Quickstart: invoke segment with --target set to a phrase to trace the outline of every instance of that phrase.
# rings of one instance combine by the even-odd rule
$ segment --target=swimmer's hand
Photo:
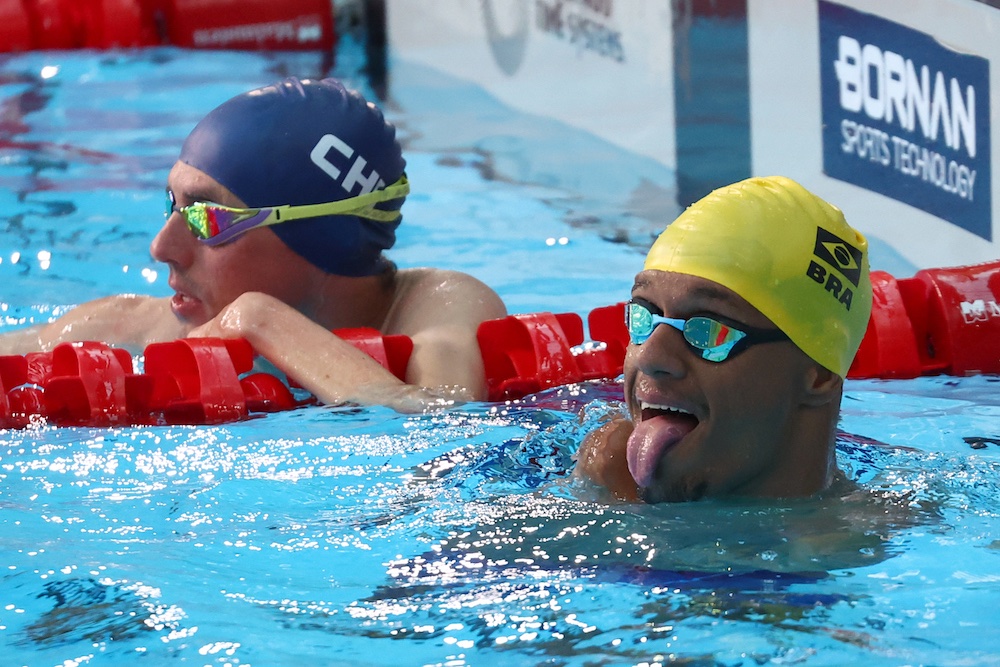
[[[573,473],[575,477],[587,479],[607,488],[619,500],[634,502],[639,500],[638,487],[628,468],[626,453],[628,439],[633,429],[632,421],[624,418],[618,418],[601,426],[587,435],[577,454],[577,463]]]
[[[185,336],[189,338],[207,338],[211,337],[226,338],[249,337],[257,322],[268,316],[269,298],[262,294],[254,293],[245,293],[223,308],[213,319],[192,329]]]
[[[259,293],[244,293],[227,306],[212,320],[190,331],[188,337],[245,338],[256,352],[323,403],[333,405],[348,403],[385,405],[403,412],[417,412],[451,406],[457,399],[458,391],[438,392],[405,383],[380,365],[375,359],[272,296]]]

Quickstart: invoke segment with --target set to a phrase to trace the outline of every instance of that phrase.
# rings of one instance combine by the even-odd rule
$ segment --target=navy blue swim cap
[[[236,96],[210,112],[185,139],[179,160],[208,174],[251,207],[313,204],[337,201],[382,188],[399,180],[406,166],[392,125],[387,122],[378,108],[334,79],[308,80],[289,79]],[[289,248],[326,272],[346,276],[366,276],[381,273],[389,262],[381,254],[395,243],[395,230],[401,219],[388,224],[345,214],[285,222],[269,227]],[[404,199],[400,198],[377,205],[384,210],[398,210]]]

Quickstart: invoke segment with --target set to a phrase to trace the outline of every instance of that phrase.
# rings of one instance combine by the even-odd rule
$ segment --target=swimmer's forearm
[[[421,388],[407,385],[369,356],[283,303],[262,294],[249,293],[243,295],[227,307],[215,320],[193,331],[192,336],[244,337],[256,351],[322,402],[332,404],[351,402],[366,404],[381,404],[407,411],[419,409],[441,400],[437,395]]]
[[[337,404],[347,402],[369,405],[384,405],[406,412],[420,411],[429,407],[452,403],[456,400],[416,385],[409,385],[393,375],[372,358],[318,325],[311,331],[299,329],[282,331],[280,325],[267,332],[257,332],[246,337],[257,351],[325,404]],[[296,340],[292,348],[274,342]]]
[[[280,327],[274,330],[247,336],[255,349],[323,403],[336,404],[345,402],[372,403],[385,403],[392,389],[404,387],[404,383],[387,371],[373,359],[319,326],[315,331],[280,331]],[[295,341],[293,347],[287,347],[281,341]]]
[[[280,312],[248,319],[240,323],[238,332],[249,341],[257,353],[263,356],[323,402],[334,404],[347,401],[370,402],[376,389],[403,385],[402,381],[393,376],[370,357],[303,316],[289,317]]]

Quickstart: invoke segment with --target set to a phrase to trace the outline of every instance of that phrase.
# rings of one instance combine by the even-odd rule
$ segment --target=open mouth
[[[193,296],[176,290],[170,301],[171,308],[174,314],[179,318],[186,321],[190,321],[199,315],[199,311],[201,307],[201,302]]]
[[[649,487],[653,482],[662,459],[666,453],[697,427],[700,421],[693,413],[674,406],[662,405],[639,401],[640,412],[639,418],[628,441],[626,454],[629,470],[637,484],[643,488]]]
[[[644,401],[640,401],[640,421],[645,421],[652,418],[662,416],[674,421],[690,423],[691,430],[698,425],[699,419],[693,414],[683,409],[672,406],[651,404]]]

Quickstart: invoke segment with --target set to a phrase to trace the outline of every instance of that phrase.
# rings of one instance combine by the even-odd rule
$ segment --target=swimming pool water
[[[1000,384],[995,377],[848,382],[838,448],[839,464],[860,486],[852,495],[780,503],[712,502],[654,506],[615,504],[569,477],[573,453],[586,432],[618,406],[622,387],[614,382],[558,388],[511,404],[473,404],[429,414],[402,415],[383,408],[315,407],[214,427],[54,428],[0,431],[0,625],[5,665],[175,664],[220,665],[377,664],[521,665],[656,664],[1000,664],[1000,618],[995,603],[1000,584]],[[134,54],[56,53],[8,57],[0,66],[0,198],[0,296],[7,327],[45,318],[66,306],[118,290],[166,294],[165,276],[145,251],[161,220],[163,182],[184,135],[205,111],[236,93],[289,73],[314,76],[323,70],[317,57],[157,51]],[[641,260],[641,246],[657,216],[622,213],[638,178],[664,183],[670,175],[552,122],[511,112],[472,87],[396,62],[387,113],[401,128],[414,188],[392,257],[403,266],[431,264],[467,271],[495,286],[514,312],[588,310],[623,299]],[[366,90],[349,50],[335,72]],[[594,179],[594,165],[612,161],[615,178]]]

